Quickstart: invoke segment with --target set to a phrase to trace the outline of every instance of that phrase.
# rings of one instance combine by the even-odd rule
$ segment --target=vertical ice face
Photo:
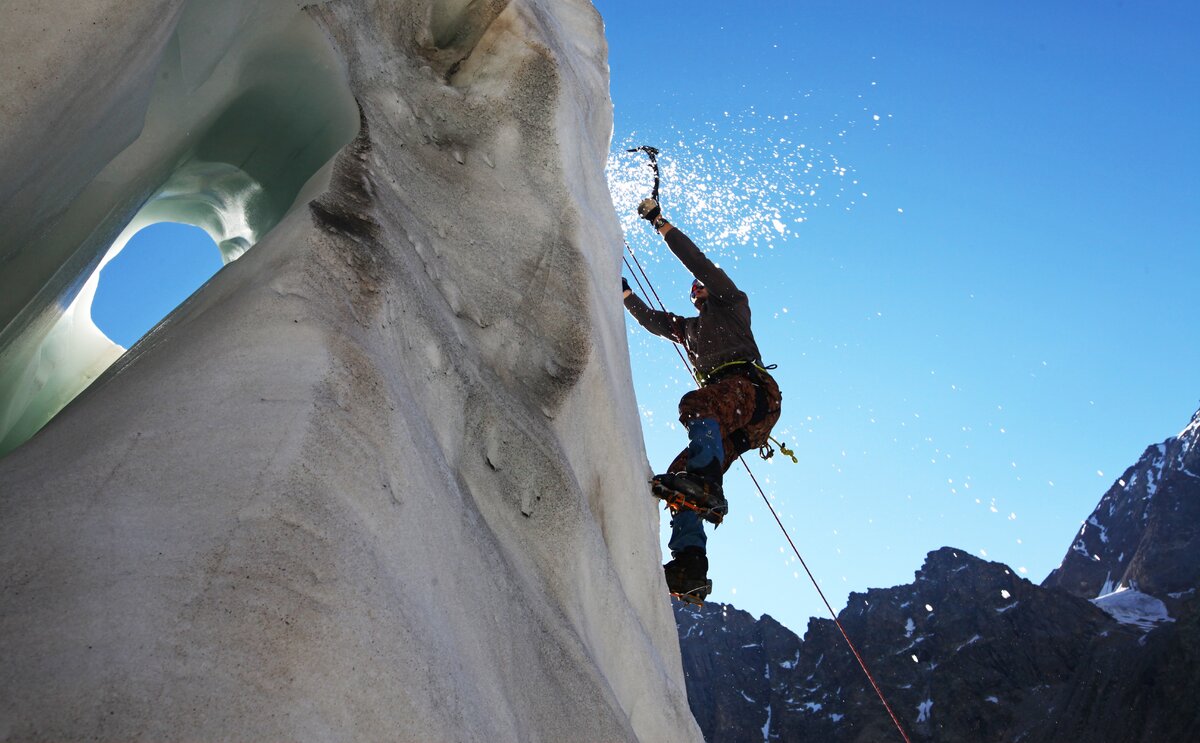
[[[306,5],[290,0],[196,0],[139,4],[54,1],[4,20],[4,60],[39,59],[41,42],[57,56],[54,74],[23,71],[3,84],[6,128],[0,137],[0,208],[14,238],[3,243],[2,402],[28,430],[55,405],[36,396],[98,372],[70,370],[93,330],[83,313],[93,272],[139,224],[166,219],[198,224],[235,260],[38,433],[0,460],[0,574],[9,590],[0,604],[0,653],[9,668],[0,695],[4,737],[210,738],[533,739],[700,739],[686,704],[673,622],[663,585],[654,504],[643,492],[647,469],[631,390],[621,307],[615,296],[620,236],[602,175],[612,125],[601,20],[585,0],[391,1]]]

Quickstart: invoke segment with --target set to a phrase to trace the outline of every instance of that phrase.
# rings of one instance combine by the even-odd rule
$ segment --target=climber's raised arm
[[[714,264],[694,243],[689,237],[662,216],[660,206],[652,199],[646,199],[637,207],[640,216],[650,222],[663,237],[671,251],[692,274],[699,281],[707,288],[709,296],[726,303],[733,303],[746,298],[725,272]]]
[[[668,312],[656,310],[648,306],[642,299],[632,292],[626,279],[622,278],[622,288],[625,307],[639,324],[651,333],[679,343],[683,343],[684,333],[683,318]]]

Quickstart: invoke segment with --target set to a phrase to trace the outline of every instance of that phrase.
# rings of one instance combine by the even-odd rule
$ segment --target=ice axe
[[[659,150],[654,147],[645,145],[626,150],[628,153],[645,152],[649,159],[650,166],[654,175],[653,188],[651,197],[657,202],[659,198],[660,174],[657,158]]]

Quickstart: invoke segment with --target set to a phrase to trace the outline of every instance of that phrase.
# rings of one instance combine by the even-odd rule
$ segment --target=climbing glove
[[[637,208],[639,217],[648,221],[653,224],[657,218],[661,217],[661,210],[657,201],[651,198],[647,198],[642,201]]]
[[[631,288],[626,279],[622,275],[622,291],[623,295],[626,293],[631,291]]]

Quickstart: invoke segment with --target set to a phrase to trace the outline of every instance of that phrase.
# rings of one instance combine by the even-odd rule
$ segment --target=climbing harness
[[[832,619],[905,743],[911,743],[910,739],[862,656],[841,623],[815,577],[807,565],[790,535],[743,456],[739,454],[738,459],[746,471],[830,614]],[[703,386],[705,380],[711,380],[714,373],[725,368],[741,364],[749,364],[756,369],[766,370],[774,369],[777,365],[766,367],[747,361],[736,361],[716,367],[702,377],[692,367],[676,341],[672,342],[681,360],[698,385]],[[657,157],[659,150],[648,145],[626,150],[631,153],[645,152],[649,158],[654,174],[652,197],[658,202],[660,175]],[[667,312],[666,308],[632,249],[626,241],[625,246],[646,285],[661,311]],[[769,435],[769,440],[779,446],[782,453],[798,463],[794,452]],[[769,460],[774,453],[769,443],[760,448],[759,453],[764,460]],[[635,281],[646,296],[646,290],[635,273]],[[623,259],[632,274],[628,259]]]
[[[697,370],[694,375],[698,383],[701,387],[710,382],[715,381],[730,372],[737,371],[745,371],[737,368],[746,365],[763,372],[767,372],[777,368],[777,364],[773,364],[769,366],[763,366],[753,361],[745,360],[736,360],[721,364],[706,372],[701,372]]]

